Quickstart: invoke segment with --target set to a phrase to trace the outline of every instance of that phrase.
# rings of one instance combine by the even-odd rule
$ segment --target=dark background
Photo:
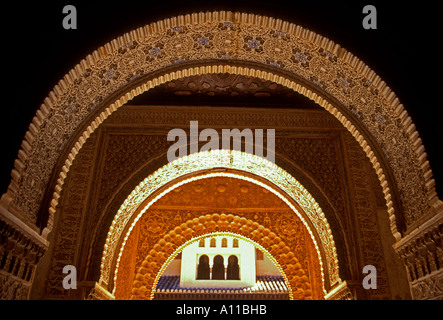
[[[441,40],[440,11],[437,2],[425,1],[416,2],[386,1],[283,1],[279,0],[233,1],[144,1],[74,1],[62,0],[54,2],[26,2],[16,1],[2,6],[2,65],[3,91],[1,121],[1,148],[0,195],[5,192],[10,180],[10,172],[24,136],[33,117],[47,95],[64,75],[84,58],[99,47],[125,33],[155,21],[177,15],[201,11],[224,10],[241,11],[276,17],[303,26],[332,40],[354,54],[378,74],[396,94],[409,113],[417,127],[426,149],[436,181],[439,198],[443,198],[443,174],[442,170],[443,156],[442,131],[440,127],[440,91],[442,50],[438,45]],[[373,4],[377,9],[378,30],[366,30],[361,26],[364,15],[361,10],[367,4]],[[62,25],[63,17],[62,8],[68,4],[76,6],[78,16],[77,30],[65,30]]]

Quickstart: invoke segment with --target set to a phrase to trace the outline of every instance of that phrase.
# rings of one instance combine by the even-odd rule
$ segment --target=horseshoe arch
[[[398,230],[397,222],[401,220],[410,225],[440,203],[435,191],[432,173],[420,138],[411,119],[394,93],[367,65],[332,41],[294,24],[269,17],[243,13],[219,11],[184,15],[156,22],[128,33],[104,45],[80,62],[57,84],[41,106],[29,127],[14,165],[8,190],[2,197],[2,204],[9,210],[27,217],[29,224],[37,224],[43,199],[53,171],[57,171],[58,178],[52,191],[52,196],[42,234],[46,238],[52,227],[56,208],[64,180],[75,157],[90,134],[113,112],[137,95],[168,81],[194,75],[213,73],[232,73],[274,81],[306,96],[330,112],[350,131],[370,159],[382,187],[391,224],[391,231],[398,242],[404,230]]]

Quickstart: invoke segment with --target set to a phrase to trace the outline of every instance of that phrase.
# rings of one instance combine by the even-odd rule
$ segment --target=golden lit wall
[[[221,124],[228,128],[248,126],[277,128],[276,152],[287,157],[278,159],[279,165],[300,181],[320,205],[332,230],[338,254],[340,277],[367,299],[378,298],[387,299],[406,290],[401,275],[402,265],[398,270],[392,248],[393,239],[390,229],[382,192],[371,164],[358,144],[334,118],[325,111],[313,110],[300,110],[252,109],[220,108],[125,106],[115,113],[89,138],[71,167],[60,201],[58,219],[52,237],[54,245],[47,255],[47,264],[42,266],[41,278],[44,283],[40,297],[55,299],[80,298],[81,290],[67,292],[60,285],[63,277],[62,268],[69,263],[78,266],[79,281],[84,281],[85,294],[99,278],[103,247],[112,219],[127,196],[139,182],[166,163],[164,157],[169,145],[165,138],[168,126],[187,128],[190,119],[198,120],[202,126],[220,128]],[[225,190],[218,184],[203,186],[204,179],[172,192],[157,202],[136,226],[127,242],[121,263],[132,267],[119,269],[118,280],[126,279],[125,292],[117,291],[117,297],[128,296],[136,268],[160,235],[192,217],[218,212],[222,209],[238,216],[257,218],[261,224],[284,236],[287,244],[299,249],[306,257],[298,259],[308,273],[305,260],[315,262],[314,255],[308,256],[310,246],[300,245],[310,237],[297,233],[301,226],[287,207],[283,207],[256,185],[250,185],[257,192],[242,190],[240,181]],[[379,271],[377,291],[361,290],[362,266],[374,263]],[[317,285],[312,285],[313,296],[318,296]],[[191,192],[183,192],[184,188],[193,188]],[[149,232],[152,238],[142,238]],[[251,197],[259,193],[262,197]]]
[[[143,216],[138,222],[127,242],[120,263],[115,295],[117,299],[129,299],[135,274],[146,256],[163,235],[182,223],[207,214],[218,213],[232,214],[255,221],[271,230],[281,237],[289,247],[296,249],[295,254],[310,282],[314,299],[323,299],[323,291],[319,263],[315,248],[303,224],[286,204],[275,195],[267,190],[249,182],[233,178],[224,178],[220,177],[204,179],[184,185],[170,192],[155,203]]]

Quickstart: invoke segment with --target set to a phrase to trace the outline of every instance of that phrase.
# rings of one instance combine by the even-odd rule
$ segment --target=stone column
[[[394,248],[401,258],[405,267],[409,281],[412,298],[415,300],[438,300],[443,299],[443,210],[442,210],[417,228],[410,232],[394,245]]]
[[[48,247],[47,241],[34,230],[7,210],[0,204],[0,299],[5,300],[21,300],[28,299],[34,278],[36,266]]]

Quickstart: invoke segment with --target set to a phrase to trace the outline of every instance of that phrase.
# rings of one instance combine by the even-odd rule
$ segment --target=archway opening
[[[48,199],[50,210],[47,226],[43,233],[44,239],[51,229],[62,187],[71,165],[85,142],[109,115],[134,96],[174,79],[183,79],[190,75],[225,73],[251,76],[276,82],[309,97],[334,115],[350,132],[359,143],[373,165],[384,193],[392,230],[397,241],[401,235],[396,230],[395,201],[405,206],[398,214],[405,214],[406,225],[410,226],[427,213],[436,200],[431,172],[417,132],[396,96],[367,66],[337,45],[321,37],[293,25],[250,15],[213,13],[213,16],[206,15],[179,17],[180,22],[186,22],[187,37],[201,30],[192,30],[195,20],[200,25],[219,21],[220,30],[216,34],[232,34],[232,27],[243,27],[245,33],[251,33],[246,29],[259,27],[265,31],[268,44],[261,51],[250,50],[249,40],[243,46],[235,41],[222,41],[217,45],[227,46],[228,51],[236,49],[229,62],[211,51],[202,55],[182,58],[181,53],[173,49],[171,54],[152,57],[148,64],[144,58],[154,52],[146,49],[152,43],[146,39],[154,34],[149,28],[138,30],[102,48],[80,64],[55,89],[39,111],[28,132],[14,170],[10,188],[3,201],[7,207],[28,216],[31,223],[35,222],[44,190],[48,183],[51,173],[60,172],[52,199]],[[177,21],[169,21],[160,28],[152,28],[156,32],[170,31],[170,43],[182,44],[183,36],[174,32],[182,29],[184,25],[176,26]],[[120,74],[110,85],[100,80],[116,62],[120,62],[117,67]],[[119,260],[118,249],[114,248],[111,261]],[[60,159],[61,149],[66,148],[66,155],[71,147],[68,157]],[[93,113],[100,114],[93,122],[86,123]],[[186,53],[201,49],[191,48],[193,41],[188,41],[189,49]],[[202,58],[217,59],[218,63],[208,63]],[[301,63],[308,55],[311,59],[309,64]],[[275,61],[282,61],[285,65],[275,66]],[[77,101],[78,105],[67,105],[73,100]],[[281,60],[267,59],[276,55]],[[376,110],[379,117],[371,118]],[[76,143],[74,133],[79,137]],[[398,189],[400,197],[394,192]],[[133,41],[130,46],[127,39]]]
[[[219,255],[218,255],[214,257],[213,262],[212,271],[212,275],[211,279],[214,280],[225,280],[224,269],[224,260],[223,256]]]
[[[240,280],[240,269],[237,256],[233,255],[231,255],[228,260],[227,273],[227,279],[230,280]]]
[[[196,279],[199,280],[206,279],[204,280],[209,280],[210,278],[210,274],[209,259],[207,255],[204,255],[200,256],[198,265],[197,270],[197,274]]]
[[[232,231],[264,242],[264,246],[273,254],[277,252],[282,265],[296,258],[293,252],[307,247],[296,243],[297,236],[303,235],[309,244],[309,256],[314,260],[318,276],[314,287],[318,290],[318,297],[322,297],[335,287],[341,286],[342,282],[338,275],[338,263],[334,241],[327,221],[320,207],[302,185],[284,170],[261,157],[232,150],[213,150],[206,152],[195,153],[172,162],[155,172],[140,183],[126,199],[115,217],[110,229],[103,254],[100,283],[110,288],[116,296],[147,299],[151,296],[152,275],[146,275],[147,269],[143,267],[143,274],[136,290],[131,293],[128,283],[133,275],[125,271],[126,279],[119,272],[125,264],[135,259],[127,249],[128,243],[134,246],[141,241],[130,237],[143,229],[147,230],[146,234],[151,237],[157,232],[157,237],[150,240],[150,245],[140,253],[151,252],[146,256],[142,256],[137,262],[139,266],[145,263],[149,266],[151,258],[157,261],[151,269],[156,273],[166,259],[165,254],[157,252],[166,244],[165,250],[171,251],[193,237],[201,235],[204,230],[208,232],[221,231]],[[238,188],[228,188],[221,183],[214,183],[211,189],[217,196],[202,197],[199,192],[189,191],[178,199],[188,205],[191,195],[210,201],[215,207],[204,208],[200,211],[184,210],[185,214],[170,210],[163,213],[152,211],[166,198],[179,192],[186,186],[203,191],[199,182],[210,181],[210,178],[226,179],[232,178],[239,183]],[[267,199],[266,194],[278,201],[282,207],[267,211],[267,206],[252,206],[253,211],[249,212],[237,204],[244,204],[238,197],[228,197],[224,192],[228,190],[234,190],[242,196],[256,195],[258,200]],[[251,184],[259,189],[255,192],[249,193],[241,184]],[[296,273],[301,267],[296,261],[297,267],[290,271]],[[123,268],[135,270],[141,268],[132,266]],[[166,217],[166,212],[174,212],[172,216]],[[292,282],[297,285],[298,278]],[[155,238],[162,242],[155,243]],[[278,211],[285,208],[286,212]],[[144,217],[149,220],[143,222]],[[167,230],[173,230],[166,234]],[[214,201],[218,198],[220,202]]]
[[[395,95],[378,76],[358,59],[335,43],[299,26],[271,18],[242,13],[220,11],[174,17],[136,30],[106,45],[89,56],[61,81],[51,94],[37,114],[27,135],[14,170],[13,179],[4,201],[20,209],[31,208],[29,213],[33,219],[44,192],[28,192],[27,185],[43,186],[49,179],[49,168],[54,168],[60,146],[65,144],[87,116],[99,105],[102,112],[83,132],[74,144],[61,169],[57,169],[60,173],[50,205],[47,225],[43,233],[45,237],[52,228],[54,216],[66,174],[83,144],[103,121],[117,109],[136,96],[171,80],[196,75],[224,73],[253,76],[280,84],[313,100],[337,118],[355,138],[370,159],[377,174],[384,193],[391,223],[391,231],[398,241],[401,236],[396,225],[395,213],[413,216],[425,214],[433,202],[437,201],[432,173],[419,137],[410,119]],[[198,44],[203,27],[215,37],[206,51]],[[252,49],[250,39],[259,28],[263,33],[262,44]],[[74,124],[67,108],[78,108],[82,111]],[[34,151],[44,148],[50,151],[43,162]],[[110,72],[119,76],[113,81],[101,81],[104,75]],[[167,43],[156,43],[158,35],[163,32],[168,35]],[[79,95],[79,106],[66,105],[70,98]],[[58,139],[40,139],[40,135],[58,136]],[[124,87],[123,95],[115,100],[115,93]],[[58,110],[66,115],[54,115],[48,110]],[[396,201],[402,202],[405,210],[398,210]],[[49,116],[51,125],[41,126]],[[103,107],[99,102],[105,101],[112,103]],[[161,72],[162,67],[169,71],[173,65],[173,71]],[[205,63],[206,59],[219,62]],[[380,114],[376,117],[372,116],[379,110]],[[43,140],[45,145],[35,144]],[[400,130],[394,129],[396,122]],[[174,44],[182,50],[175,50]]]
[[[102,273],[100,282],[110,287],[116,299],[152,299],[156,276],[171,253],[190,239],[212,232],[231,232],[248,237],[259,243],[274,256],[290,276],[289,281],[294,299],[316,298],[323,299],[328,292],[342,283],[338,275],[338,262],[332,237],[326,219],[319,206],[308,192],[291,176],[278,167],[263,158],[241,152],[228,150],[215,150],[190,155],[172,162],[147,178],[132,192],[116,216],[110,230],[102,261]],[[159,186],[160,176],[175,180],[163,187]],[[313,289],[299,291],[300,282]],[[153,179],[155,193],[149,186],[149,179]],[[127,226],[126,230],[115,226],[124,222]],[[198,163],[198,170],[194,172],[192,165]],[[136,206],[132,197],[142,201]],[[167,170],[180,173],[175,179],[173,173]],[[206,164],[210,172],[206,171],[202,164]],[[227,164],[230,170],[222,169]],[[199,241],[197,247],[204,245]],[[201,160],[195,162],[195,156]],[[322,230],[320,235],[317,229]],[[302,254],[303,258],[297,259]]]

